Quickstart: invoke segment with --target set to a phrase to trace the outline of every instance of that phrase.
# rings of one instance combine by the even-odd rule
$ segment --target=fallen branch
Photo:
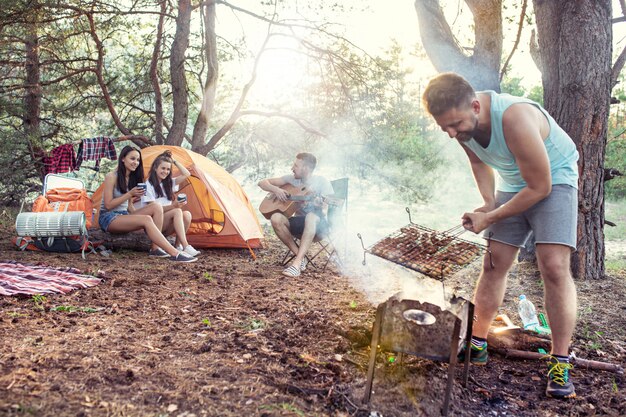
[[[619,365],[615,364],[579,358],[574,355],[573,358],[573,363],[578,367],[589,369],[595,369],[608,371],[623,374],[624,372],[623,368]],[[507,358],[524,359],[534,360],[545,359],[546,355],[537,352],[523,351],[514,349],[498,348],[490,348],[490,351],[497,353]]]

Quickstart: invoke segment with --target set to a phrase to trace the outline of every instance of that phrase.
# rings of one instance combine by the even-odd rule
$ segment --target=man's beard
[[[469,131],[459,132],[457,134],[456,139],[462,142],[467,142],[473,138],[478,134],[480,133],[478,129],[478,117],[474,116],[475,117],[474,122],[474,127],[473,129]]]

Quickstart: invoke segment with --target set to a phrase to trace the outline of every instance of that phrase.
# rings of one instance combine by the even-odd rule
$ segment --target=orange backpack
[[[46,196],[41,195],[34,201],[32,209],[33,212],[52,212],[75,211],[82,211],[85,213],[87,230],[92,227],[93,208],[93,204],[91,200],[84,189],[59,187],[47,191]]]

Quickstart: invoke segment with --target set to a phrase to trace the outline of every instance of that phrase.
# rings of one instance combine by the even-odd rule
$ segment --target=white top
[[[167,206],[172,204],[172,201],[165,197],[156,197],[156,192],[154,186],[149,181],[145,183],[147,187],[145,195],[141,199],[140,201],[134,204],[135,208],[139,208],[143,207],[148,204],[155,202],[163,206]],[[177,192],[179,188],[175,181],[175,178],[171,178],[172,184],[172,188],[173,192]],[[162,182],[160,185],[163,195],[165,192]]]

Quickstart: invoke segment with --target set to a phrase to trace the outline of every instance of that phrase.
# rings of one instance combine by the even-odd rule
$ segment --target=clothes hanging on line
[[[76,169],[79,169],[83,161],[94,160],[96,161],[95,167],[92,168],[96,171],[99,171],[100,159],[105,158],[112,160],[117,160],[117,155],[112,138],[102,136],[99,137],[84,139],[80,143],[76,160]]]
[[[44,156],[42,159],[44,166],[45,175],[50,174],[66,173],[77,169],[76,154],[72,144],[65,144],[55,148],[50,152],[50,156]]]

